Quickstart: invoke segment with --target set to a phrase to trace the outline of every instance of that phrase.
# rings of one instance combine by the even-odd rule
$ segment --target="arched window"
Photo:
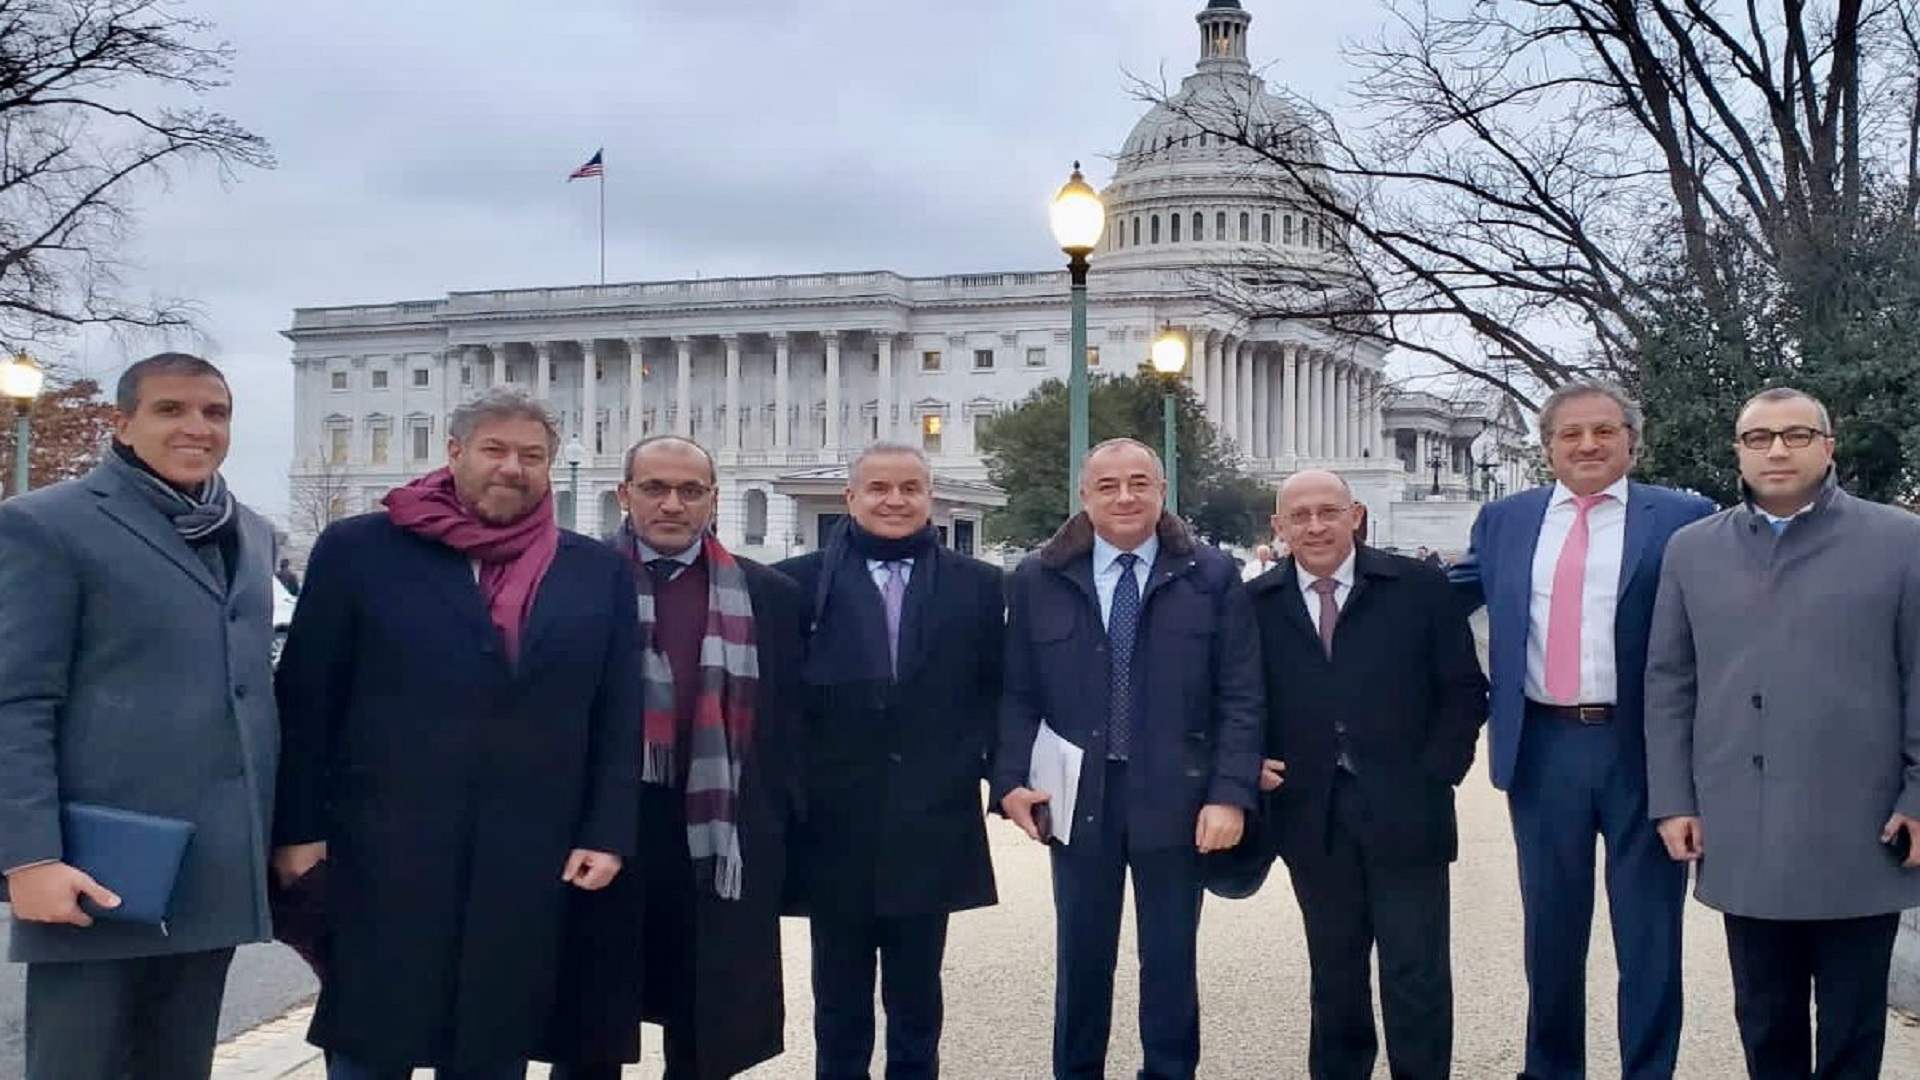
[[[1294,222],[1291,214],[1285,214],[1282,219],[1282,241],[1284,245],[1292,245],[1294,242]]]
[[[1169,215],[1169,243],[1180,243],[1182,219],[1180,213],[1176,212]]]
[[[1261,216],[1261,242],[1264,244],[1272,244],[1272,215],[1264,212]]]
[[[1160,243],[1160,216],[1156,214],[1150,216],[1149,227],[1149,242],[1156,245]]]
[[[1138,246],[1141,242],[1141,219],[1137,215],[1132,218],[1131,237],[1131,245]]]
[[[1197,211],[1192,214],[1192,240],[1198,242],[1204,240],[1204,215]]]
[[[1227,239],[1227,215],[1225,211],[1218,211],[1215,218],[1214,234],[1217,240],[1223,241]]]
[[[1239,237],[1240,241],[1245,242],[1250,240],[1250,216],[1247,212],[1242,212],[1239,217]]]
[[[1123,222],[1116,217],[1111,224],[1109,228],[1112,241],[1112,246],[1116,249],[1123,248],[1125,244],[1125,236]]]
[[[757,546],[765,543],[768,521],[768,501],[765,491],[753,489],[746,492],[746,504],[745,541],[748,545]]]

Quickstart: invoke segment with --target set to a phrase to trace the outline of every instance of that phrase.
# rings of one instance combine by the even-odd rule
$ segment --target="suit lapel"
[[[1650,541],[1658,525],[1658,507],[1639,484],[1629,483],[1625,530],[1618,588],[1618,593],[1624,595],[1635,577],[1650,546]]]
[[[1551,506],[1553,486],[1534,488],[1529,502],[1516,506],[1519,522],[1509,547],[1512,557],[1507,560],[1509,569],[1500,582],[1499,610],[1489,614],[1499,616],[1503,624],[1517,626],[1520,633],[1503,636],[1519,641],[1524,650],[1531,598],[1533,565],[1546,514]]]
[[[94,487],[95,492],[107,496],[99,505],[105,514],[174,564],[202,587],[215,601],[224,601],[226,597],[207,565],[196,555],[164,516],[137,493],[128,491],[124,483],[101,475]]]
[[[1290,555],[1283,564],[1273,590],[1277,595],[1273,599],[1279,606],[1283,619],[1291,625],[1311,643],[1314,654],[1324,657],[1324,650],[1315,624],[1301,592],[1298,567]]]
[[[503,663],[505,659],[503,645],[492,625],[484,596],[479,586],[472,561],[454,549],[409,533],[407,538],[426,547],[425,557],[430,569],[426,575],[435,593],[464,624],[484,635],[480,640],[495,646]],[[533,642],[530,632],[523,640],[522,655],[526,653]],[[534,617],[539,615],[540,597],[536,597]]]

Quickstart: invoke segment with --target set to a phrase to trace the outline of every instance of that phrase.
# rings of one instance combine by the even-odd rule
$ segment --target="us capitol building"
[[[1064,269],[911,277],[884,270],[448,293],[444,298],[363,306],[299,308],[286,335],[293,343],[296,436],[291,474],[295,539],[307,542],[317,521],[374,508],[385,491],[442,462],[450,409],[495,385],[523,386],[549,402],[584,449],[575,494],[564,459],[553,468],[559,509],[589,535],[613,531],[624,448],[644,435],[678,432],[714,449],[722,472],[718,527],[723,542],[750,555],[776,558],[818,544],[841,512],[846,459],[878,438],[922,445],[935,463],[935,521],[952,547],[977,551],[984,512],[1004,503],[977,451],[980,426],[1046,380],[1068,375],[1068,276]],[[1092,372],[1134,372],[1163,324],[1189,335],[1188,378],[1222,436],[1236,444],[1248,472],[1273,481],[1306,466],[1339,469],[1369,506],[1375,543],[1462,549],[1478,498],[1527,484],[1526,425],[1511,403],[1395,392],[1383,371],[1384,349],[1332,338],[1308,324],[1234,318],[1206,293],[1196,268],[1281,259],[1306,273],[1339,274],[1340,246],[1306,201],[1248,176],[1247,159],[1158,105],[1133,128],[1102,197],[1110,217],[1090,275],[1089,362]],[[1178,94],[1236,91],[1262,122],[1292,124],[1290,107],[1267,91],[1246,58],[1250,17],[1237,0],[1211,0],[1199,15],[1200,59]],[[301,513],[319,498],[324,514]]]

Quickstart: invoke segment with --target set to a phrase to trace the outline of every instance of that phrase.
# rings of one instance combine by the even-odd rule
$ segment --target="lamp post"
[[[568,511],[562,524],[566,528],[572,530],[577,528],[578,514],[578,505],[580,498],[579,473],[580,466],[586,456],[586,450],[580,439],[576,436],[569,439],[562,451],[563,459],[569,468],[569,497]]]
[[[1428,463],[1433,473],[1431,492],[1433,496],[1441,495],[1440,470],[1445,462],[1440,451],[1437,447],[1431,451]]]
[[[1076,160],[1069,180],[1057,192],[1050,209],[1050,226],[1057,242],[1069,258],[1070,283],[1070,332],[1068,512],[1070,516],[1080,511],[1079,483],[1081,464],[1089,446],[1087,350],[1087,289],[1088,257],[1099,242],[1105,226],[1104,208],[1094,189],[1086,183]]]
[[[24,494],[31,486],[31,410],[43,387],[44,371],[23,351],[0,363],[0,395],[12,401],[15,407],[15,463],[12,495]]]
[[[1163,451],[1167,485],[1166,508],[1177,516],[1179,512],[1177,422],[1175,387],[1187,363],[1188,353],[1185,337],[1166,324],[1154,342],[1151,353],[1153,367],[1164,378],[1163,399]]]

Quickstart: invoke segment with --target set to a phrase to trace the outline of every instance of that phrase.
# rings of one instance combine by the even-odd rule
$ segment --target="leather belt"
[[[1572,723],[1591,726],[1603,725],[1612,722],[1616,706],[1609,704],[1555,705],[1537,702],[1530,699],[1526,702],[1528,714],[1544,716]]]

